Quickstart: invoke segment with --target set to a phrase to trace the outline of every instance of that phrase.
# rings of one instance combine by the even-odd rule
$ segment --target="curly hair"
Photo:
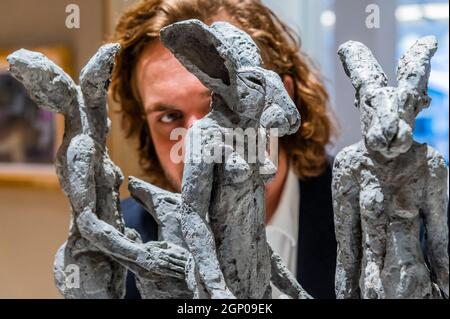
[[[113,73],[111,87],[113,99],[121,105],[122,123],[128,138],[139,138],[139,154],[140,164],[151,182],[164,188],[168,185],[157,157],[144,113],[143,106],[134,81],[134,74],[138,60],[145,47],[158,38],[162,28],[173,23],[188,19],[198,19],[206,23],[212,23],[217,16],[224,13],[231,18],[233,23],[251,36],[260,49],[265,68],[273,70],[281,76],[290,75],[294,81],[295,102],[302,117],[302,126],[296,134],[281,138],[280,144],[286,152],[293,168],[298,177],[302,179],[318,176],[323,172],[327,164],[326,146],[330,141],[334,130],[332,117],[328,109],[329,97],[317,71],[310,60],[300,49],[301,43],[295,32],[284,23],[268,8],[258,0],[142,0],[124,13],[117,24],[114,39],[123,47],[117,58],[117,63]]]

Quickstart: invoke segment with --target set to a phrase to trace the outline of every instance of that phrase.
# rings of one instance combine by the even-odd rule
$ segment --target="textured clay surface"
[[[419,144],[413,140],[412,132],[417,114],[431,103],[427,91],[431,59],[437,49],[437,40],[433,37],[424,37],[416,42],[408,52],[401,58],[398,69],[398,87],[388,87],[386,75],[368,48],[361,43],[350,41],[340,46],[339,53],[346,72],[356,90],[356,105],[360,109],[363,140],[339,153],[334,163],[333,192],[338,253],[336,276],[336,292],[338,298],[386,299],[391,298],[441,298],[441,290],[448,299],[449,273],[447,211],[447,168],[443,157],[426,144]],[[424,225],[428,255],[424,256],[420,243],[420,223]],[[426,258],[430,262],[431,270],[426,265]]]
[[[119,206],[119,188],[123,180],[121,172],[109,158],[106,143],[109,126],[107,103],[107,90],[116,53],[121,48],[116,44],[109,44],[100,48],[81,73],[79,86],[61,69],[42,54],[25,50],[19,50],[8,57],[11,74],[25,85],[31,96],[39,106],[51,111],[61,113],[65,118],[65,132],[63,142],[57,154],[56,167],[61,187],[70,201],[72,216],[68,241],[57,252],[54,265],[54,273],[57,286],[63,296],[67,298],[123,298],[125,291],[126,268],[132,270],[138,278],[176,278],[183,282],[188,252],[180,247],[161,242],[142,244],[138,235],[135,231],[125,228]],[[177,297],[181,294],[177,289],[171,296],[169,288],[155,289],[149,294],[146,286],[142,294],[146,297]],[[74,284],[72,280],[74,267],[79,269],[79,285]]]
[[[196,274],[188,276],[188,286],[194,289],[195,296],[199,298],[271,298],[271,281],[284,292],[294,298],[305,298],[309,297],[277,256],[273,253],[266,240],[265,225],[264,185],[276,171],[273,164],[268,159],[254,163],[247,157],[248,153],[241,154],[232,145],[226,144],[221,136],[234,129],[279,129],[279,136],[296,132],[300,125],[300,116],[295,105],[289,97],[279,76],[275,73],[262,68],[258,47],[247,34],[228,23],[218,22],[208,26],[197,20],[189,20],[171,25],[161,31],[162,43],[170,49],[182,64],[213,92],[212,97],[211,112],[189,130],[186,140],[186,155],[181,198],[181,226],[182,234],[195,263]],[[201,150],[210,149],[223,150],[220,161],[209,161],[207,152],[195,152],[195,146],[200,142]],[[249,140],[245,140],[244,151],[250,147]],[[261,174],[268,171],[272,174]]]

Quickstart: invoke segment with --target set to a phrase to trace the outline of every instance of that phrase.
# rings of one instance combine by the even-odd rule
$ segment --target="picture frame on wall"
[[[60,115],[39,108],[31,99],[23,85],[13,78],[8,71],[9,65],[6,59],[8,55],[20,48],[10,48],[4,49],[0,48],[0,185],[13,185],[58,188],[58,183],[54,167],[56,152],[62,140],[64,127],[64,118]],[[51,60],[64,69],[71,76],[73,72],[71,51],[67,46],[61,45],[27,48],[27,49],[43,53]]]

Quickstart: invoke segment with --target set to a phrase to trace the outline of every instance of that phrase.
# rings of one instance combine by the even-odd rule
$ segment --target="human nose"
[[[185,124],[185,128],[188,129],[197,121],[203,118],[205,116],[201,114],[190,114],[186,119]]]

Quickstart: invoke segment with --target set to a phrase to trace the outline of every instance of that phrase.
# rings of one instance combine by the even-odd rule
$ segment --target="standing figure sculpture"
[[[278,128],[279,136],[296,132],[300,126],[300,114],[285,89],[280,77],[274,72],[263,69],[259,50],[249,35],[228,23],[216,22],[209,27],[198,20],[189,20],[171,25],[161,31],[162,42],[190,72],[194,74],[212,93],[211,111],[208,115],[194,124],[187,133],[185,161],[181,199],[181,228],[184,239],[193,257],[197,271],[197,276],[188,276],[188,285],[196,290],[194,295],[199,298],[271,298],[271,281],[283,292],[294,298],[309,298],[307,294],[268,245],[265,230],[265,185],[276,172],[274,164],[266,157],[252,162],[249,150],[262,136],[242,138],[244,154],[232,143],[228,145],[223,139],[231,132],[259,132],[262,125],[266,130]]]
[[[116,53],[121,48],[116,44],[109,44],[102,47],[81,72],[80,83],[78,87],[67,74],[42,54],[25,50],[19,50],[8,57],[11,74],[24,85],[37,105],[53,112],[61,113],[65,118],[65,132],[63,142],[58,152],[56,161],[57,173],[62,189],[70,201],[72,213],[69,237],[57,253],[54,266],[54,272],[57,286],[62,295],[67,298],[94,298],[111,299],[122,298],[125,293],[126,268],[142,277],[153,276],[174,277],[184,281],[185,264],[188,256],[187,251],[179,247],[162,242],[153,242],[142,244],[138,235],[135,231],[125,228],[119,206],[119,188],[123,180],[122,174],[109,157],[106,145],[106,141],[109,125],[107,102],[107,91]],[[72,282],[74,269],[79,269],[79,283]]]
[[[436,151],[425,144],[419,144],[413,140],[413,129],[416,117],[420,111],[429,106],[431,99],[427,94],[431,59],[437,49],[437,40],[431,36],[418,40],[401,59],[398,69],[398,87],[388,87],[386,75],[368,48],[361,43],[350,41],[340,46],[339,55],[356,91],[356,103],[361,113],[363,141],[342,150],[335,160],[332,186],[334,200],[336,235],[338,243],[338,251],[336,277],[336,292],[338,298],[382,299],[387,298],[440,298],[442,293],[448,299],[449,275],[447,207],[448,203],[447,186],[447,168],[444,158]],[[428,253],[424,257],[420,240],[420,229],[423,221]],[[431,269],[426,266],[427,259]]]

